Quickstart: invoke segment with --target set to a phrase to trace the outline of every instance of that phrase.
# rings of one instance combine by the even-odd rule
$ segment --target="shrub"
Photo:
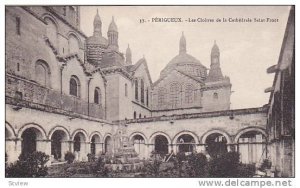
[[[35,152],[31,153],[23,153],[19,156],[18,161],[17,161],[13,164],[10,165],[6,170],[7,177],[42,177],[47,175],[48,173],[48,169],[46,165],[46,164],[49,160],[49,156],[42,152]]]
[[[258,169],[261,171],[264,171],[265,173],[266,169],[270,169],[272,165],[272,162],[268,159],[264,159],[261,165]]]
[[[207,159],[205,155],[201,153],[192,153],[188,158],[188,165],[187,170],[190,178],[191,177],[207,177],[208,175],[208,163]]]
[[[109,171],[107,167],[105,167],[105,162],[103,157],[99,157],[97,160],[97,162],[91,167],[92,171],[92,173],[99,177],[99,176],[102,177],[108,177],[108,175]]]
[[[73,162],[75,158],[75,156],[72,152],[68,151],[65,155],[64,158],[67,162],[69,164],[73,163]]]
[[[88,161],[89,162],[95,162],[96,160],[96,156],[93,154],[89,153],[88,155],[87,153]]]
[[[147,162],[144,166],[144,172],[145,172],[150,175],[156,177],[158,177],[160,173],[160,167],[162,163],[160,160],[154,159],[154,161],[152,162]]]
[[[240,163],[238,167],[238,173],[237,177],[245,178],[249,178],[254,176],[255,174],[256,169],[254,164],[244,164]]]
[[[178,172],[178,176],[181,177],[182,177],[183,169],[184,160],[185,162],[187,159],[185,155],[185,153],[181,152],[180,152],[176,154],[175,158],[172,159],[174,160],[173,163],[175,168]]]
[[[238,175],[239,157],[239,153],[235,152],[230,152],[222,154],[221,155],[215,158],[211,158],[213,159],[209,162],[209,173],[210,177],[237,177]]]

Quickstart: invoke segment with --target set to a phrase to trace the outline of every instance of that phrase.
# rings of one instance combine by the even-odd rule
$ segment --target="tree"
[[[42,152],[36,152],[36,151],[32,153],[23,153],[19,156],[18,161],[17,161],[13,164],[12,164],[6,169],[6,173],[7,177],[42,177],[47,175],[48,173],[48,169],[46,165],[46,164],[49,160],[49,156]]]
[[[187,170],[190,177],[207,177],[208,175],[208,163],[207,159],[205,155],[201,153],[192,153],[188,158],[188,166]]]

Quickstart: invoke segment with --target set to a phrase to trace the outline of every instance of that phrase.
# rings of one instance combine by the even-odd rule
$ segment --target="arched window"
[[[134,110],[134,119],[136,119],[136,112]]]
[[[141,103],[144,103],[144,82],[142,78],[141,83]]]
[[[45,17],[44,19],[47,24],[47,36],[50,41],[53,46],[54,44],[54,47],[57,47],[57,35],[58,31],[56,23],[50,18],[49,17]]]
[[[170,90],[170,101],[173,108],[175,108],[179,106],[180,100],[179,102],[180,98],[179,99],[180,91],[180,87],[178,83],[173,83],[172,85],[171,83]]]
[[[96,87],[94,91],[94,103],[96,104],[100,104],[101,102],[101,91],[99,87]]]
[[[47,86],[49,81],[48,78],[49,80],[49,75],[50,73],[48,65],[45,61],[41,60],[39,60],[36,62],[35,69],[35,78],[36,82],[44,86]]]
[[[166,98],[167,90],[164,88],[159,88],[158,91],[158,107],[162,107],[162,106],[166,105]]]
[[[140,112],[139,117],[140,119],[142,116]]]
[[[79,95],[80,93],[80,85],[79,80],[76,76],[72,76],[70,80],[70,92],[69,90],[70,95],[72,95],[77,97],[81,96]]]
[[[128,86],[126,82],[125,84],[125,95],[127,98],[128,94]]]
[[[73,34],[72,33],[69,37],[69,53],[78,53],[79,51],[79,39]]]
[[[185,103],[189,103],[187,104],[192,103],[193,103],[194,99],[194,94],[193,96],[194,88],[192,85],[186,85],[185,88]]]
[[[136,78],[135,83],[135,99],[138,100],[138,80]]]

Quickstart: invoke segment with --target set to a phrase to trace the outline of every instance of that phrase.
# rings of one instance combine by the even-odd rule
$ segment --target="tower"
[[[179,54],[186,53],[186,39],[184,35],[184,32],[182,32],[182,35],[180,39],[179,48]]]
[[[97,8],[97,13],[94,19],[93,26],[94,24],[94,33],[93,35],[97,37],[101,37],[102,35],[102,23],[101,19],[99,15],[98,9]]]
[[[217,46],[216,41],[214,41],[214,44],[211,51],[211,61],[210,70],[207,79],[207,81],[211,82],[216,81],[222,80],[224,78],[220,67],[220,51],[218,45]]]
[[[126,50],[126,63],[127,65],[131,65],[132,63],[132,55],[131,50],[129,46],[129,43],[128,46]]]
[[[118,29],[116,24],[114,20],[114,17],[112,17],[112,20],[109,26],[107,35],[108,37],[109,48],[113,50],[117,51],[119,50],[118,41]]]
[[[217,46],[216,41],[214,41],[214,44],[211,51],[211,67],[212,65],[216,66],[220,66],[220,53],[218,45]]]

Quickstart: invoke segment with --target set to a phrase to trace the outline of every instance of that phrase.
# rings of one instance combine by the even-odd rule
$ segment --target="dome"
[[[200,77],[205,77],[206,75],[207,68],[203,65],[202,66],[201,62],[194,57],[186,53],[181,53],[173,58],[161,72],[161,76],[164,76],[170,72],[175,69],[178,70],[179,70],[191,76]]]
[[[118,32],[118,29],[116,24],[114,20],[114,17],[112,17],[112,20],[109,26],[108,31],[113,31]]]
[[[88,37],[86,41],[87,44],[100,44],[104,46],[107,46],[108,44],[108,40],[106,38],[97,36],[90,36],[92,37]]]
[[[162,77],[167,75],[170,72],[175,69],[193,77],[199,77],[202,79],[206,78],[207,72],[207,68],[203,65],[202,65],[200,61],[194,57],[186,53],[186,40],[184,35],[182,31],[182,35],[179,42],[179,54],[173,58],[161,72],[160,76]]]

